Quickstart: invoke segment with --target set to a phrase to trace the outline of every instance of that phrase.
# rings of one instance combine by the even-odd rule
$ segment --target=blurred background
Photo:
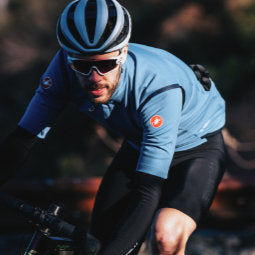
[[[171,52],[188,64],[200,63],[206,67],[226,101],[227,109],[227,122],[224,134],[229,156],[227,171],[221,184],[209,215],[203,221],[192,242],[193,246],[188,249],[191,254],[255,254],[253,244],[255,240],[254,228],[255,224],[254,203],[255,188],[255,116],[254,112],[255,98],[255,0],[199,0],[195,1],[163,0],[119,0],[129,10],[133,19],[133,32],[131,41],[162,48]],[[90,206],[84,202],[85,197],[92,198],[105,170],[121,141],[121,137],[117,137],[80,113],[71,104],[61,115],[46,140],[36,147],[16,178],[6,185],[7,189],[35,203],[45,204],[54,199],[64,200],[78,214],[87,215],[85,222],[89,221]],[[69,1],[63,0],[0,0],[0,141],[16,126],[39,83],[40,77],[59,48],[55,34],[55,27],[58,16]],[[79,199],[75,204],[72,196],[79,193]],[[2,226],[9,225],[12,220],[2,222]],[[84,190],[86,185],[91,188]]]

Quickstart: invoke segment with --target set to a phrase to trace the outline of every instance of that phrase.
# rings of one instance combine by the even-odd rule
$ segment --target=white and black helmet
[[[57,25],[57,38],[61,47],[69,53],[82,54],[110,52],[123,48],[129,41],[131,34],[131,19],[128,11],[115,0],[74,0],[64,10],[59,19]]]

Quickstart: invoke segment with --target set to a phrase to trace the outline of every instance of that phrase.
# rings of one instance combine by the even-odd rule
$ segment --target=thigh
[[[224,145],[221,133],[219,133],[209,138],[208,137],[208,142],[188,151],[176,154],[171,169],[170,167],[169,177],[164,187],[161,206],[163,208],[174,208],[188,215],[196,222],[198,222],[201,216],[208,211],[216,192],[219,183],[222,178],[225,168],[224,159],[225,161],[225,152]]]
[[[103,178],[102,182],[98,191],[92,215],[91,226],[90,232],[95,236],[103,243],[104,243],[111,239],[111,236],[115,227],[120,219],[125,209],[129,203],[130,195],[131,190],[133,185],[133,177],[137,162],[138,156],[138,152],[129,145],[124,143],[120,150],[115,157],[112,162]]]

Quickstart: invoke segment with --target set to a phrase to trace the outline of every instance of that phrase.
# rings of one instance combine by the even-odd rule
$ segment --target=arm
[[[127,254],[142,240],[152,221],[154,214],[158,207],[159,202],[164,181],[167,178],[168,172],[175,146],[178,126],[182,108],[183,97],[181,89],[175,86],[171,89],[163,89],[152,94],[146,98],[140,109],[140,120],[143,130],[143,138],[140,151],[140,155],[136,171],[136,185],[131,195],[130,202],[122,220],[117,227],[114,238],[101,251],[100,255],[106,255],[111,254],[122,255]],[[152,116],[161,116],[163,123],[151,123]]]
[[[66,88],[69,81],[67,78],[67,73],[64,66],[64,62],[63,51],[57,53],[45,73],[42,77],[41,82],[35,94],[27,108],[25,113],[19,123],[17,128],[0,144],[0,165],[1,169],[0,178],[0,184],[2,184],[14,175],[18,169],[22,164],[28,155],[34,144],[39,140],[37,137],[44,138],[57,117],[66,104],[67,104],[68,92]]]
[[[116,232],[110,243],[109,243],[100,251],[99,255],[120,255],[129,254],[138,244],[142,240],[152,221],[160,199],[162,187],[165,179],[159,177],[148,174],[142,173],[137,172],[135,178],[135,185],[131,199],[127,209],[125,212]]]
[[[20,127],[17,127],[13,132],[6,137],[0,145],[0,165],[1,169],[0,180],[0,185],[4,184],[9,179],[14,176],[17,171],[21,166],[29,154],[29,153],[33,147],[39,139],[31,133]]]

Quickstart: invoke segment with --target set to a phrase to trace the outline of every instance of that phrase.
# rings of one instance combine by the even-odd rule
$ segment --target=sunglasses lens
[[[89,73],[89,72],[91,68],[92,67],[91,62],[87,61],[74,60],[73,59],[72,64],[73,69],[74,69],[85,74]]]
[[[72,63],[72,68],[75,69],[75,70],[85,74],[88,74],[93,66],[96,66],[101,73],[103,74],[108,72],[115,68],[117,65],[117,61],[114,59],[110,60],[94,61],[77,60],[73,60]]]
[[[106,60],[102,61],[97,61],[96,64],[95,64],[101,73],[106,73],[110,71],[116,67],[117,65],[116,60]]]

